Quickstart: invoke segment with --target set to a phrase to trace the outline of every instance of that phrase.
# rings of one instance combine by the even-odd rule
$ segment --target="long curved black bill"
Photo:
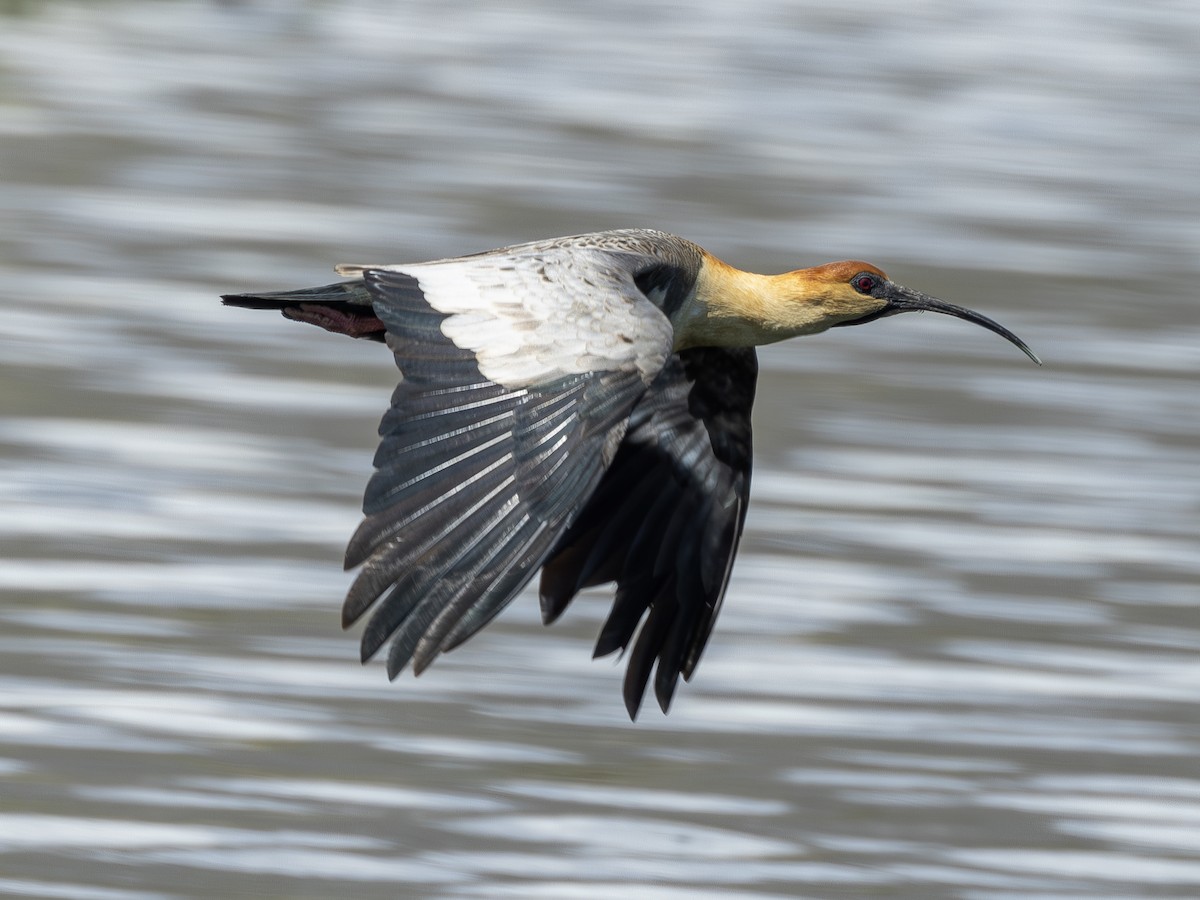
[[[859,324],[881,318],[906,312],[927,311],[950,315],[976,324],[1001,336],[1017,347],[1038,365],[1042,365],[1041,360],[1021,339],[1008,329],[986,316],[964,307],[953,304],[888,281],[883,292],[873,294],[886,300],[888,304],[883,310],[863,318],[840,324]]]

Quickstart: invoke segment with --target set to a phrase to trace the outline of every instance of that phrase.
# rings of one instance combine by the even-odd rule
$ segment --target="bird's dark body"
[[[757,372],[754,349],[697,348],[673,354],[649,385],[630,367],[576,373],[514,390],[483,375],[474,352],[460,347],[442,331],[448,315],[433,308],[414,275],[369,268],[362,279],[295,291],[226,296],[227,305],[280,309],[286,316],[357,337],[386,341],[403,375],[380,426],[381,441],[363,503],[365,518],[346,549],[346,568],[362,567],[343,604],[343,624],[349,626],[375,606],[361,639],[362,659],[370,658],[389,641],[387,671],[393,677],[410,663],[417,672],[485,626],[540,570],[543,618],[553,622],[582,588],[615,581],[617,598],[596,647],[597,656],[630,649],[624,695],[628,711],[635,716],[656,659],[655,693],[663,710],[669,706],[678,678],[694,672],[723,598],[747,506],[751,463],[749,418]],[[684,243],[630,274],[640,293],[675,310],[693,288],[699,257]]]

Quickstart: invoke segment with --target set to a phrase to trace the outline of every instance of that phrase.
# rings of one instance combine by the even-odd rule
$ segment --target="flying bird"
[[[440,654],[464,642],[497,615],[540,570],[541,618],[551,624],[582,588],[616,582],[615,600],[595,647],[595,656],[629,651],[623,693],[629,716],[635,718],[653,669],[657,703],[667,712],[680,676],[691,679],[722,603],[747,510],[751,470],[751,413],[757,377],[756,346],[912,311],[936,311],[973,322],[1002,336],[1039,362],[1017,335],[979,313],[901,286],[868,262],[842,261],[770,276],[737,270],[684,238],[653,230],[627,229],[538,241],[456,258],[397,265],[338,265],[336,272],[349,280],[316,288],[222,296],[227,306],[282,310],[283,316],[349,336],[387,343],[402,376],[379,428],[381,439],[363,503],[364,519],[348,544],[344,567],[359,570],[343,604],[343,628],[373,610],[360,639],[364,663],[386,644],[389,679],[410,664],[417,675]]]

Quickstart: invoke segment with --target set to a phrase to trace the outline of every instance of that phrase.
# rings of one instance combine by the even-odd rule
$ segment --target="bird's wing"
[[[376,605],[361,640],[364,661],[390,639],[388,671],[393,678],[411,659],[416,672],[485,625],[526,584],[599,481],[622,436],[629,413],[671,353],[673,334],[669,321],[637,290],[632,273],[604,257],[561,251],[515,256],[493,255],[410,266],[360,270],[403,376],[379,429],[382,439],[364,501],[365,518],[347,548],[346,567],[363,566],[342,607],[346,626]]]
[[[721,604],[746,514],[752,461],[750,416],[757,376],[757,360],[753,349],[695,348],[675,355],[634,409],[618,452],[588,504],[556,545],[542,572],[541,593],[544,620],[553,621],[581,588],[615,580],[618,586],[615,603],[596,645],[597,657],[632,645],[623,696],[631,717],[635,717],[656,658],[655,692],[662,710],[667,710],[680,674],[690,679],[705,646]]]
[[[635,370],[647,385],[656,377],[670,354],[674,336],[667,318],[638,287],[634,280],[639,271],[663,265],[659,258],[628,249],[563,242],[609,239],[614,233],[604,233],[517,246],[473,256],[407,265],[370,267],[339,265],[340,275],[360,275],[370,271],[402,273],[416,278],[428,311],[442,314],[440,330],[457,348],[473,352],[480,372],[495,383],[514,388],[594,371]],[[389,302],[375,290],[376,305]],[[400,364],[406,377],[413,376]]]

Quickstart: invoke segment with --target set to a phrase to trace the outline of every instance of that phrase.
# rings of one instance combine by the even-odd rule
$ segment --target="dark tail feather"
[[[252,309],[279,310],[287,318],[310,323],[336,333],[382,341],[385,333],[384,325],[374,313],[370,295],[364,281],[358,280],[298,290],[222,295],[221,299],[224,305]]]
[[[371,299],[364,282],[359,280],[336,283],[318,287],[286,291],[278,291],[225,295],[220,298],[225,305],[253,309],[282,309],[303,304],[322,304],[338,306],[345,304],[356,306],[370,307]]]

